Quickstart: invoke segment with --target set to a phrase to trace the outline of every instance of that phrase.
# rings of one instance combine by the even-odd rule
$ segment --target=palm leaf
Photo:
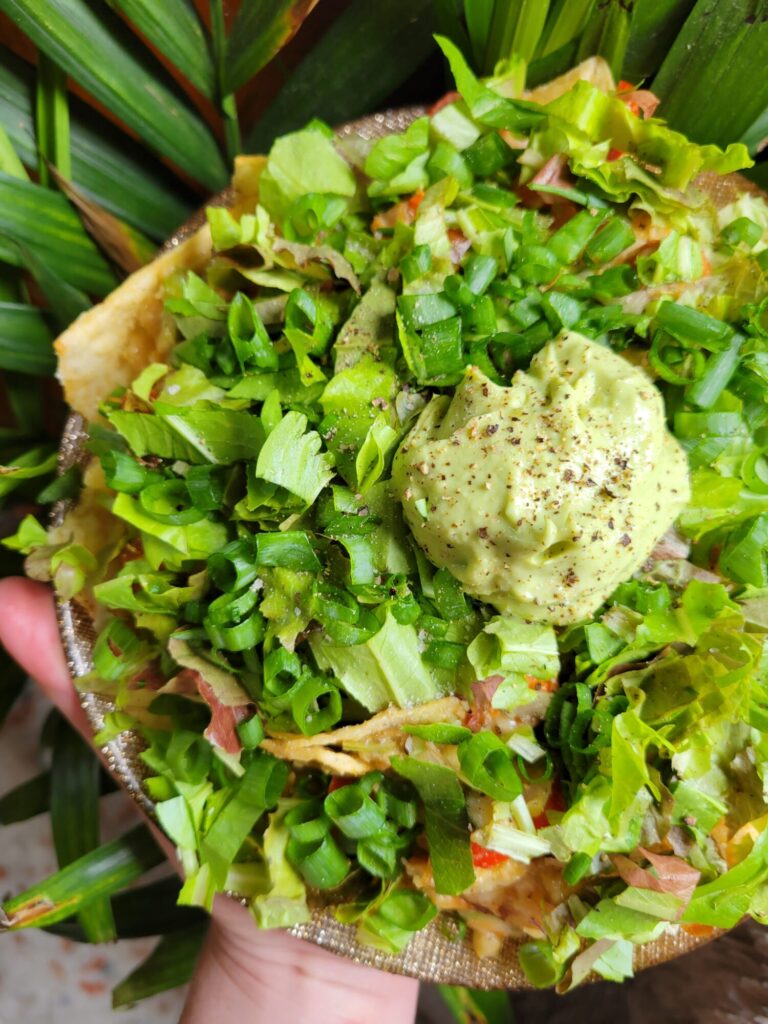
[[[434,26],[431,0],[389,0],[385,3],[371,3],[367,0],[354,0],[318,41],[312,51],[296,67],[275,101],[246,138],[246,149],[251,152],[262,151],[270,145],[276,135],[302,126],[314,116],[320,116],[331,123],[338,123],[377,109],[384,99],[411,74],[435,50],[431,32]]]
[[[55,366],[55,359],[52,347],[52,333],[42,312],[34,307],[18,303],[0,302],[0,369],[30,374],[45,375],[53,373]]]
[[[698,141],[725,145],[747,132],[768,105],[768,77],[758,69],[768,67],[768,3],[764,0],[719,0],[716,5],[707,0],[698,0],[653,81],[653,90],[663,99],[659,113],[676,129]]]
[[[49,166],[57,169],[65,177],[71,177],[69,114],[66,77],[58,66],[42,53],[39,59],[36,103],[38,151],[39,155],[38,174],[40,183],[49,188],[52,184]]]
[[[142,234],[121,221],[87,196],[71,182],[54,170],[53,177],[60,188],[80,214],[83,224],[102,252],[106,254],[114,265],[127,274],[132,273],[151,260],[155,254],[155,246]]]
[[[465,0],[464,5],[468,33],[476,68],[482,73],[486,70],[483,65],[483,61],[494,8],[494,0]]]
[[[5,371],[6,392],[16,426],[7,435],[7,439],[26,442],[39,439],[43,431],[43,405],[41,401],[41,383],[36,377],[18,372]],[[15,451],[4,456],[6,463],[20,463],[19,452]],[[0,487],[0,503],[9,491]]]
[[[454,1021],[458,1024],[513,1024],[514,1016],[507,993],[503,991],[482,991],[459,986],[439,985],[438,989]]]
[[[156,239],[166,238],[190,215],[194,204],[193,197],[154,156],[143,150],[81,100],[73,95],[70,99],[70,139],[73,182],[91,198],[116,215]],[[37,145],[33,109],[34,73],[32,68],[10,51],[0,47],[0,125],[4,126],[17,153],[28,167],[35,167],[37,160]],[[0,145],[0,170],[13,175],[13,170],[4,164]]]
[[[577,51],[577,60],[580,61],[592,56],[601,56],[607,61],[616,80],[620,77],[629,40],[632,12],[635,0],[599,0],[582,33]]]
[[[50,779],[50,772],[43,772],[11,790],[0,798],[0,824],[7,825],[24,821],[47,811],[49,807]]]
[[[9,712],[20,696],[27,683],[26,673],[2,650],[0,650],[0,728],[5,721]]]
[[[196,908],[179,906],[177,902],[181,884],[175,875],[120,893],[111,898],[117,937],[128,939],[142,938],[182,931],[208,920],[205,912]],[[46,931],[79,942],[88,942],[87,938],[76,918],[51,925]]]
[[[57,460],[56,450],[51,445],[42,445],[31,449],[14,458],[10,464],[0,465],[0,499],[5,497],[8,493],[28,480],[49,474],[56,468]]]
[[[39,256],[35,250],[22,244],[17,245],[23,265],[33,276],[46,298],[51,316],[59,330],[63,330],[81,313],[90,307],[90,301],[84,293],[65,281]]]
[[[120,838],[99,847],[23,893],[7,901],[0,909],[0,929],[15,930],[31,927],[45,927],[76,914],[88,903],[119,891],[164,860],[163,855],[146,827],[141,825]]]
[[[93,752],[67,722],[60,718],[53,745],[51,773],[50,810],[54,844],[59,866],[63,868],[95,849],[99,845],[100,822],[99,802],[100,794],[100,765]],[[84,906],[77,917],[85,933],[91,942],[106,942],[117,938],[108,895]]]
[[[244,0],[238,11],[229,36],[223,68],[222,83],[223,94],[232,93],[243,85],[268,63],[293,36],[319,0]]]
[[[84,0],[0,0],[0,7],[29,37],[33,42],[154,149],[211,189],[221,188],[227,181],[227,169],[218,146],[209,128],[194,110],[181,89],[119,17]]]
[[[41,261],[63,280],[74,287],[98,295],[104,295],[116,286],[116,279],[75,213],[63,196],[30,182],[22,181],[0,173],[0,258],[16,266],[23,264],[17,246],[23,246],[34,251]],[[2,236],[9,238],[14,244],[10,246],[2,243]]]
[[[207,921],[196,924],[180,934],[175,932],[162,938],[147,959],[121,982],[113,991],[112,1005],[114,1009],[131,1005],[157,994],[186,984],[192,977],[209,925]]]
[[[227,156],[231,162],[241,150],[241,136],[238,110],[235,93],[227,87],[224,81],[229,63],[224,8],[224,0],[211,0],[210,4],[211,26],[214,60],[218,85],[218,96],[224,131]]]
[[[639,82],[655,74],[694,5],[695,0],[637,0],[633,14],[629,41],[622,76],[633,82]]]
[[[215,97],[215,81],[213,61],[205,32],[191,0],[105,0],[111,7],[124,15],[202,94],[209,98]]]
[[[19,178],[23,180],[27,180],[28,176],[24,167],[18,156],[11,140],[8,134],[0,123],[0,172],[6,173],[10,176]]]

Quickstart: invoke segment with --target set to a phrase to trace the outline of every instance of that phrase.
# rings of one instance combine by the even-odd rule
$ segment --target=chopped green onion
[[[307,884],[321,890],[337,888],[344,880],[349,872],[349,860],[329,833],[320,838],[310,842],[303,842],[293,837],[290,838],[286,846],[286,856],[302,876]]]
[[[400,268],[401,274],[405,283],[410,283],[429,272],[432,265],[432,254],[428,245],[419,245],[414,248],[410,254],[403,258],[400,264]]]
[[[751,584],[756,587],[768,586],[768,576],[765,553],[768,546],[768,514],[762,514],[739,525],[726,540],[719,561],[720,569],[731,579],[738,582]]]
[[[292,837],[302,843],[312,843],[320,841],[329,833],[332,823],[324,812],[322,803],[318,800],[308,800],[300,803],[286,813],[284,821]]]
[[[192,505],[204,512],[220,511],[224,502],[225,492],[225,478],[220,467],[200,465],[189,467],[184,478]]]
[[[457,316],[430,325],[422,330],[420,337],[420,349],[418,353],[421,372],[419,376],[421,380],[448,383],[454,381],[460,374],[464,366],[462,339],[462,320]]]
[[[320,193],[308,193],[299,197],[290,208],[283,225],[285,236],[291,240],[313,241],[319,233],[333,227],[344,216],[348,208],[348,200],[342,196]]]
[[[411,844],[412,840],[409,836],[400,837],[389,825],[385,825],[375,834],[358,842],[356,849],[356,855],[358,862],[363,869],[375,877],[390,879],[396,878],[402,870],[399,863],[399,855],[403,854]]]
[[[462,771],[469,784],[474,788],[498,800],[510,801],[516,798],[522,791],[522,783],[515,769],[511,752],[499,737],[489,732],[480,732],[458,745],[458,756]]]
[[[687,389],[686,396],[689,401],[702,408],[709,408],[715,403],[729,383],[738,366],[740,353],[744,338],[740,335],[733,335],[728,348],[713,354],[708,359],[703,374]]]
[[[433,578],[434,588],[434,601],[442,617],[450,621],[459,620],[466,617],[469,612],[465,596],[460,583],[446,568],[438,569]]]
[[[496,308],[490,295],[483,295],[462,311],[462,332],[465,337],[470,339],[485,338],[496,333],[497,325]]]
[[[758,451],[747,456],[742,465],[741,476],[746,486],[753,492],[757,494],[768,494],[768,458],[764,452]]]
[[[111,449],[103,453],[100,458],[107,485],[115,490],[133,494],[138,493],[152,480],[157,479],[158,474],[152,472],[138,462],[135,457],[115,449]]]
[[[550,237],[547,245],[556,258],[564,265],[576,263],[603,222],[604,218],[587,211],[580,211]]]
[[[598,274],[593,275],[588,278],[588,282],[591,287],[593,296],[600,301],[604,301],[623,296],[635,291],[638,287],[638,280],[636,272],[630,264],[623,264],[606,269]]]
[[[268,654],[264,661],[263,677],[265,695],[272,700],[285,701],[283,706],[287,706],[289,700],[292,696],[298,680],[302,673],[302,664],[299,658],[295,653],[280,646]]]
[[[699,379],[704,373],[706,366],[706,358],[702,350],[681,348],[679,343],[669,334],[662,330],[655,332],[648,354],[648,360],[651,366],[660,377],[670,383],[678,385],[686,385]]]
[[[409,330],[418,330],[454,316],[456,309],[452,302],[442,295],[437,293],[426,293],[414,295],[401,295],[398,300],[398,306],[404,322]]]
[[[279,566],[299,571],[315,572],[321,569],[321,564],[306,532],[300,531],[289,531],[281,533],[261,533],[256,538],[256,561],[261,566]]]
[[[384,812],[368,793],[358,784],[351,784],[339,788],[328,794],[324,802],[325,812],[343,834],[352,839],[364,839],[372,837],[384,826],[386,820]]]
[[[739,217],[723,228],[721,235],[723,241],[732,246],[743,244],[750,249],[762,239],[762,227],[747,217]]]
[[[257,602],[257,593],[250,588],[236,594],[231,592],[224,593],[210,603],[207,610],[207,618],[214,625],[230,625],[241,620],[253,610]]]
[[[684,344],[694,344],[708,349],[721,350],[729,344],[734,330],[727,324],[698,310],[670,301],[664,301],[658,308],[655,319],[666,332]]]
[[[253,545],[243,540],[236,540],[210,555],[207,562],[208,570],[212,580],[219,589],[225,591],[238,590],[254,582],[258,574],[258,568],[255,563],[255,550]]]
[[[490,132],[481,136],[466,149],[462,154],[470,170],[478,177],[489,177],[513,162],[515,154],[497,132]]]
[[[599,264],[608,262],[614,259],[635,242],[635,236],[629,224],[621,218],[613,216],[609,219],[595,236],[587,243],[585,251],[587,257],[594,263]]]
[[[558,331],[562,328],[568,329],[574,327],[580,320],[582,313],[582,305],[577,299],[558,291],[553,290],[542,296],[542,305],[545,315],[553,330]]]
[[[472,186],[474,178],[472,171],[464,157],[460,154],[456,148],[446,141],[438,141],[427,163],[427,170],[430,176],[430,181],[435,182],[446,177],[450,177],[456,180],[462,189],[466,189]]]
[[[417,891],[406,889],[394,889],[380,902],[374,903],[372,911],[364,915],[358,927],[358,940],[394,955],[401,952],[407,945],[415,933],[424,928],[437,915],[437,908],[428,897]]]
[[[498,263],[492,256],[480,255],[472,255],[464,267],[464,281],[473,294],[477,296],[484,294],[498,272]]]
[[[265,621],[259,611],[253,611],[248,617],[239,622],[235,621],[228,625],[215,624],[210,618],[203,619],[203,626],[213,646],[220,649],[235,652],[248,650],[252,648],[264,638],[265,632]]]
[[[589,873],[593,858],[584,853],[575,853],[570,858],[563,871],[564,880],[570,885],[575,885],[585,877]]]
[[[513,191],[487,184],[482,183],[475,185],[471,191],[471,196],[479,206],[489,207],[493,209],[510,209],[518,204],[518,198]]]
[[[278,356],[264,325],[250,298],[239,291],[231,301],[227,316],[227,329],[240,367],[243,372],[248,365],[253,365],[261,369],[278,369]]]
[[[441,668],[455,671],[465,657],[466,651],[466,645],[442,640],[434,640],[429,643],[422,655],[423,661]]]
[[[541,245],[523,245],[514,253],[514,266],[521,279],[527,283],[540,285],[549,283],[555,278],[561,267],[560,261],[551,249]]]
[[[186,525],[197,522],[205,517],[205,512],[189,504],[189,493],[184,481],[180,479],[171,479],[145,486],[139,494],[139,501],[144,510],[153,518],[162,523],[174,525]]]
[[[291,713],[296,724],[304,735],[314,735],[329,730],[341,719],[342,711],[341,695],[336,684],[329,678],[317,676],[309,676],[302,679],[291,697]]]
[[[258,747],[264,738],[264,730],[262,722],[258,715],[254,714],[252,717],[238,724],[236,731],[242,745],[245,750],[252,750]]]
[[[106,682],[117,682],[135,674],[151,657],[151,647],[135,633],[128,624],[119,619],[112,619],[99,635],[94,646],[93,655],[94,670],[98,677]]]
[[[403,780],[385,777],[379,786],[375,795],[375,799],[384,812],[387,818],[400,828],[411,829],[416,824],[418,813],[417,805],[413,791],[410,785]]]

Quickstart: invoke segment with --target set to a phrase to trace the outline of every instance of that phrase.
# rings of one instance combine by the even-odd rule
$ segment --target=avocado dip
[[[565,625],[590,617],[619,584],[638,570],[690,497],[686,454],[666,428],[663,398],[645,372],[603,346],[572,332],[562,334],[536,354],[528,372],[518,371],[509,387],[498,385],[472,366],[451,396],[434,396],[397,452],[393,467],[393,482],[414,537],[432,562],[451,571],[468,593],[508,614]]]

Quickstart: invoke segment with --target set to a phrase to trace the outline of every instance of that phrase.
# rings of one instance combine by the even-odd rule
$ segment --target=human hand
[[[180,1024],[201,1024],[216,1019],[253,1024],[281,1022],[287,1020],[317,1024],[406,1024],[415,1018],[418,982],[358,965],[278,930],[259,932],[245,907],[221,896],[214,903],[212,922]],[[90,742],[91,730],[70,678],[60,640],[50,588],[19,577],[0,580],[0,642],[38,684],[63,715]],[[178,866],[172,845],[156,831],[157,838],[174,865]]]

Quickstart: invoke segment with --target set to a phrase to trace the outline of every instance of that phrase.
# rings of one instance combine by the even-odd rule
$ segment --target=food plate
[[[355,937],[355,926],[338,923],[327,904],[315,902],[311,922],[292,927],[292,933],[353,961],[429,982],[466,985],[478,988],[526,989],[531,987],[517,961],[519,941],[508,940],[497,958],[481,960],[456,933],[450,935],[450,926],[434,922],[415,936],[405,952],[393,956],[360,944]],[[95,632],[89,615],[78,602],[61,600],[58,606],[60,631],[69,667],[75,678],[89,672]],[[142,789],[143,767],[138,757],[141,741],[133,734],[123,734],[102,749],[108,763],[118,780],[145,812],[152,815],[152,803]],[[373,139],[402,130],[425,111],[414,107],[371,115],[338,128],[338,136]],[[635,968],[639,970],[667,961],[700,946],[709,939],[675,930],[636,950]],[[74,413],[68,419],[61,442],[59,467],[62,472],[85,459],[84,420]],[[756,187],[736,174],[722,178],[713,174],[701,177],[699,183],[719,206]],[[115,707],[110,701],[93,694],[82,694],[81,701],[95,732],[103,727],[104,716]],[[203,211],[183,226],[166,244],[166,249],[175,248],[205,220]],[[68,506],[62,502],[53,511],[54,526],[61,522]],[[223,192],[212,201],[215,205],[227,205],[231,193]]]

